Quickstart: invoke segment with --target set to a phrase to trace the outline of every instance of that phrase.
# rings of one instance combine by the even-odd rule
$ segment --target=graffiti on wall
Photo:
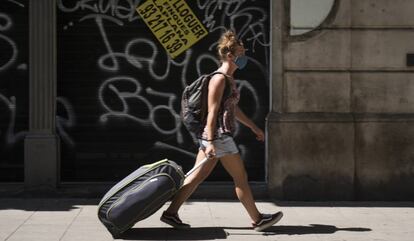
[[[7,32],[13,28],[15,28],[12,16],[13,16],[0,11],[0,44],[2,52],[0,59],[0,74],[6,75],[9,70],[14,68],[20,71],[27,73],[28,70],[27,63],[19,63],[19,48],[15,40],[11,37],[7,35]],[[16,95],[7,96],[0,92],[0,102],[9,112],[8,114],[9,118],[8,123],[4,131],[0,129],[0,133],[5,139],[5,144],[11,148],[16,143],[23,140],[27,133],[27,131],[21,131],[15,132],[16,118],[16,112],[17,108],[16,103]],[[62,126],[73,126],[73,120],[66,120],[59,116],[58,117],[58,131],[62,132],[61,135],[65,136]],[[70,112],[70,104],[62,98],[58,98],[57,102],[63,105],[66,110]],[[27,8],[24,4],[17,1],[9,0],[7,1],[14,4],[12,5],[22,8]],[[0,79],[1,82],[13,81],[16,75],[8,75],[8,78],[5,77]],[[28,32],[24,34],[28,34]]]
[[[179,115],[181,93],[184,87],[202,73],[210,72],[220,66],[215,54],[216,41],[224,29],[231,28],[235,30],[249,50],[249,66],[247,70],[236,75],[238,87],[242,95],[241,107],[255,122],[264,128],[264,118],[268,111],[269,18],[269,3],[250,0],[208,0],[186,1],[210,33],[208,36],[175,59],[171,59],[140,18],[135,9],[142,1],[137,0],[113,1],[70,1],[58,0],[58,61],[58,94],[61,102],[58,109],[60,133],[64,135],[63,166],[67,168],[68,179],[82,178],[80,168],[87,169],[100,164],[111,166],[106,173],[113,176],[97,177],[93,180],[115,180],[118,174],[113,174],[114,169],[121,170],[120,164],[127,166],[123,175],[133,167],[163,156],[172,157],[187,169],[192,165],[197,148],[194,142],[194,137],[182,126]],[[252,135],[247,134],[248,130],[238,126],[235,136],[243,157],[252,168],[250,176],[262,181],[264,177],[264,144],[256,143]]]
[[[26,14],[26,5],[17,1],[8,0],[1,3],[2,7],[0,10],[0,158],[0,181],[22,181],[23,169],[23,157],[22,152],[23,140],[27,133],[27,109],[24,102],[28,99],[27,93],[25,88],[28,84],[27,79],[27,59],[25,59],[27,55],[24,43],[25,33],[20,32],[18,25],[22,23],[19,19]]]

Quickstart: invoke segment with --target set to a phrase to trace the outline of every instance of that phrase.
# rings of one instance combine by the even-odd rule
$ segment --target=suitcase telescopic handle
[[[185,174],[185,177],[188,177],[190,175],[199,168],[206,164],[209,160],[210,159],[206,157],[197,164],[189,171]]]

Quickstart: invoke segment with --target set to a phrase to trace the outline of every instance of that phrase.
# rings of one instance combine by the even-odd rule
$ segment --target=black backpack
[[[184,89],[181,100],[181,118],[187,130],[198,135],[200,134],[204,127],[206,123],[208,99],[208,86],[209,82],[213,75],[218,74],[223,74],[226,79],[226,85],[223,97],[228,95],[229,90],[227,82],[227,76],[220,72],[212,72],[214,73],[202,75]],[[224,98],[222,98],[221,107],[224,102]]]

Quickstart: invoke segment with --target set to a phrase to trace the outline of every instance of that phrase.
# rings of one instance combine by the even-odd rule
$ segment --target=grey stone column
[[[271,1],[271,56],[270,65],[271,77],[270,84],[271,88],[270,97],[271,112],[275,112],[279,113],[283,111],[283,87],[284,89],[283,83],[284,73],[283,52],[284,44],[287,33],[286,12],[285,1]]]
[[[30,108],[29,133],[25,140],[25,188],[29,191],[55,191],[59,177],[59,139],[55,131],[56,101],[56,25],[56,0],[31,0],[29,8],[29,46],[30,50],[29,63],[30,95],[29,99],[30,103]]]
[[[286,15],[287,13],[285,5],[285,1],[281,0],[271,1],[271,40],[270,81],[270,102],[271,110],[266,119],[266,181],[268,185],[269,194],[272,198],[281,199],[282,197],[282,193],[281,189],[282,185],[277,177],[281,175],[281,171],[277,163],[278,157],[276,156],[278,153],[274,151],[275,144],[272,137],[276,134],[273,127],[275,120],[283,111],[284,101],[283,95],[284,71],[283,54],[284,40],[287,32]]]

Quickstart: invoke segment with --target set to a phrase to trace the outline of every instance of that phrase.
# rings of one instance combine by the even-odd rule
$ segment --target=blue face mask
[[[246,65],[248,60],[247,56],[243,55],[236,57],[235,61],[233,62],[237,65],[238,69],[243,69]]]

